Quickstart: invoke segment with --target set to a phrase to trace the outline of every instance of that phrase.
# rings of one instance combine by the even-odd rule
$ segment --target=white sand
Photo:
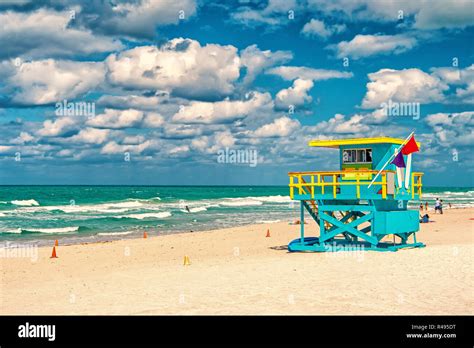
[[[151,236],[147,239],[139,239],[58,247],[58,259],[49,259],[52,247],[39,248],[38,260],[34,262],[27,258],[0,258],[0,314],[474,314],[473,264],[474,209],[446,210],[444,215],[431,215],[436,222],[422,225],[417,239],[427,244],[426,248],[401,250],[397,252],[288,253],[286,247],[288,242],[299,236],[299,227],[281,223],[253,225],[214,231],[162,236]],[[183,255],[189,255],[192,265],[183,267]],[[271,238],[265,238],[267,228],[271,229]],[[308,231],[316,225],[308,224]]]

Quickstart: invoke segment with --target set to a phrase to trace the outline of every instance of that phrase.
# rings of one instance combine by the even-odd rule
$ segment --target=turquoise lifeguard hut
[[[418,150],[420,145],[411,134],[406,140],[387,137],[327,140],[314,140],[309,142],[309,146],[330,148],[339,150],[339,170],[331,171],[289,172],[290,199],[300,201],[300,237],[289,243],[288,247],[289,251],[332,251],[345,250],[355,247],[380,251],[396,251],[401,248],[412,247],[423,247],[424,244],[416,241],[416,234],[419,230],[419,210],[409,210],[407,206],[410,200],[420,200],[422,193],[422,173],[411,171],[412,153],[405,154],[404,144],[410,143]],[[316,222],[319,227],[319,235],[309,237],[305,237],[305,209]],[[397,158],[403,165],[390,160]]]

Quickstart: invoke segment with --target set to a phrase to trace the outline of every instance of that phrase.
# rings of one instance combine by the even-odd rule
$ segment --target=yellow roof
[[[358,145],[381,144],[390,144],[403,145],[404,139],[395,138],[387,137],[377,137],[375,138],[356,138],[344,139],[322,140],[313,140],[309,141],[308,146],[322,147],[337,148],[344,145]],[[417,144],[419,148],[421,145],[418,141]]]

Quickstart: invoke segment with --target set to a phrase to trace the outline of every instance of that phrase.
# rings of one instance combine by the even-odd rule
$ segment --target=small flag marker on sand
[[[52,254],[50,258],[58,258],[56,254],[56,248],[54,245],[53,249]]]
[[[183,265],[185,266],[187,265],[191,265],[190,260],[188,256],[184,256],[184,261]]]
[[[147,238],[148,234],[147,236],[147,232],[145,232],[144,231],[143,238]]]
[[[55,240],[55,244],[53,245],[58,246],[58,240]]]
[[[267,231],[266,237],[270,237],[270,232],[268,228]]]

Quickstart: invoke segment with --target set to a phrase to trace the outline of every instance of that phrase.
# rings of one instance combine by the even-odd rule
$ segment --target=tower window
[[[347,150],[343,150],[343,163],[372,163],[372,149],[349,149]]]

